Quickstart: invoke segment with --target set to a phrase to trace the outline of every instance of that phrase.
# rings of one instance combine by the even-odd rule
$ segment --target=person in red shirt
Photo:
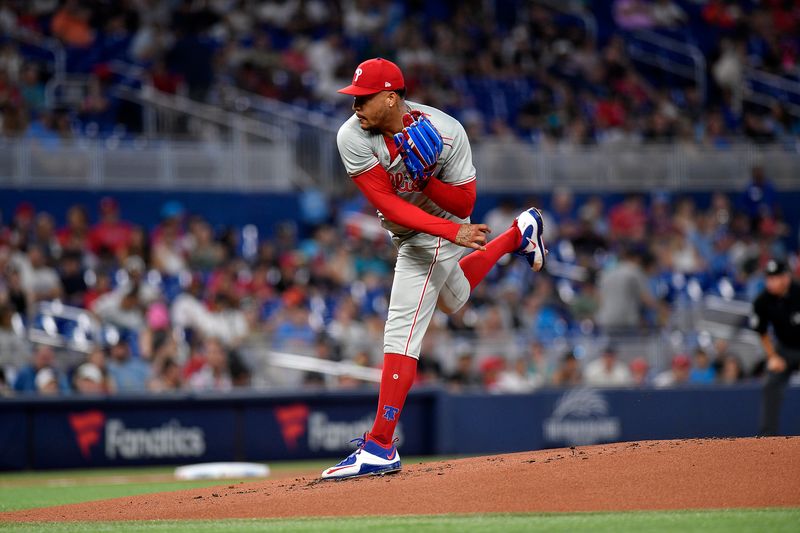
[[[81,205],[76,204],[71,206],[67,213],[67,221],[66,225],[57,231],[57,239],[62,248],[73,250],[82,250],[86,248],[89,231],[89,223],[87,214],[85,208]]]
[[[118,203],[111,197],[104,197],[100,202],[100,221],[91,228],[88,240],[89,247],[94,254],[101,255],[106,255],[110,254],[116,257],[124,256],[131,241],[132,228],[130,223],[120,220]]]

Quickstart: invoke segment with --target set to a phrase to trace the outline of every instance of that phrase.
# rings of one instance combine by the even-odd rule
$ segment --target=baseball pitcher
[[[471,292],[504,254],[515,253],[525,258],[535,272],[544,268],[546,253],[542,239],[542,216],[535,207],[524,211],[506,231],[487,244],[488,226],[469,222],[476,195],[476,171],[473,165],[470,144],[464,129],[458,121],[438,109],[406,100],[404,76],[396,64],[376,57],[361,63],[355,70],[351,84],[338,92],[353,96],[353,115],[340,127],[337,138],[339,153],[349,176],[376,210],[384,227],[389,231],[398,250],[384,336],[384,361],[376,419],[370,432],[355,440],[358,449],[341,462],[321,473],[323,479],[338,479],[397,471],[402,467],[393,436],[408,392],[414,380],[423,337],[436,308],[448,313],[455,312],[465,304]],[[464,247],[474,251],[462,258]]]

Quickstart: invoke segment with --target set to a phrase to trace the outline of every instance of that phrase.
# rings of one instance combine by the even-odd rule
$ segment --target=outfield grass
[[[161,521],[102,523],[72,523],[0,524],[0,531],[54,533],[59,532],[111,532],[115,533],[140,532],[191,533],[222,532],[238,533],[264,531],[286,531],[339,532],[408,531],[411,527],[415,532],[464,531],[497,532],[536,531],[560,532],[589,531],[593,533],[685,532],[698,531],[713,533],[770,531],[770,533],[797,532],[800,521],[800,509],[762,509],[757,510],[683,511],[657,512],[542,514],[447,515],[437,516],[339,518],[197,521]]]

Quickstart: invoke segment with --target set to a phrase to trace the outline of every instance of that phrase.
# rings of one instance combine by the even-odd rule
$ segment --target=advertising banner
[[[33,429],[32,446],[33,468],[65,468],[79,466],[114,466],[189,463],[232,459],[235,454],[235,413],[229,409],[209,407],[199,409],[192,405],[176,405],[158,409],[121,407],[110,403],[86,408],[58,409],[34,413],[32,420]]]

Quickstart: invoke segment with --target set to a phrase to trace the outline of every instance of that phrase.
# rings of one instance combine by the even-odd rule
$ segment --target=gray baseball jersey
[[[445,312],[454,312],[464,305],[470,293],[470,287],[458,263],[465,249],[440,237],[415,231],[388,220],[378,211],[383,226],[390,232],[398,250],[398,254],[384,337],[384,352],[419,357],[423,338],[437,305]],[[386,138],[380,133],[372,133],[361,128],[355,114],[338,130],[337,144],[345,169],[352,178],[380,165],[385,169],[398,196],[432,215],[459,223],[469,222],[469,218],[462,219],[442,209],[416,187],[399,154],[392,161]],[[422,111],[443,137],[444,147],[438,161],[434,178],[451,185],[466,184],[476,179],[470,144],[463,126],[454,118],[435,108],[407,101],[408,109]]]

